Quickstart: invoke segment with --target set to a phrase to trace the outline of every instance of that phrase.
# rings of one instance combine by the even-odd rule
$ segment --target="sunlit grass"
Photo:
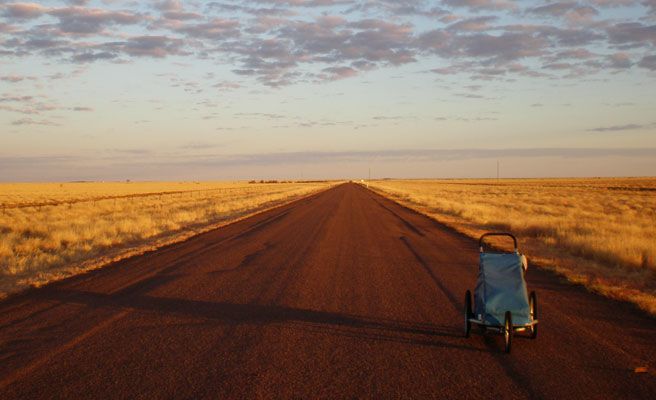
[[[329,183],[296,183],[250,184],[245,182],[231,183],[186,183],[153,182],[149,183],[116,183],[0,184],[0,297],[30,285],[41,284],[89,269],[134,253],[184,238],[218,223],[229,221],[269,206],[275,205],[328,187]]]
[[[623,179],[553,179],[531,180],[436,180],[378,181],[370,182],[370,186],[407,205],[436,218],[473,237],[490,230],[510,230],[518,235],[525,251],[532,259],[563,274],[573,281],[581,283],[595,290],[614,297],[631,301],[656,314],[656,178],[629,178]]]

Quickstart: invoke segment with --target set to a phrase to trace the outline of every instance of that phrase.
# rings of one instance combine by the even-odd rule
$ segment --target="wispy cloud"
[[[12,83],[23,82],[21,81],[32,80],[36,80],[36,78],[31,76],[13,75],[7,75],[5,76],[0,76],[0,81]]]
[[[640,130],[652,128],[656,128],[656,122],[649,124],[640,124],[632,123],[626,124],[592,128],[586,131],[593,132],[616,132],[625,131]]]
[[[59,124],[50,120],[42,119],[26,118],[23,118],[12,121],[11,124],[14,126],[32,125],[51,126],[58,126]]]

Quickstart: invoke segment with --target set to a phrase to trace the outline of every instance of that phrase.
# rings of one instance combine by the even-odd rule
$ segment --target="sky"
[[[498,163],[503,177],[656,176],[656,0],[509,1],[505,0],[380,1],[332,0],[171,1],[70,0],[30,3],[0,0],[0,181],[316,179],[338,178],[451,178],[496,177]]]

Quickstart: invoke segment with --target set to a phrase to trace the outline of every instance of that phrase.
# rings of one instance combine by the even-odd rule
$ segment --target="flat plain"
[[[633,302],[652,314],[656,314],[656,178],[601,178],[595,179],[408,180],[386,180],[369,182],[370,187],[399,202],[434,218],[474,238],[489,230],[512,231],[520,237],[522,249],[543,267],[550,268],[564,275],[573,282],[581,283],[593,290],[612,297]]]
[[[330,183],[166,182],[73,182],[69,183],[14,183],[0,184],[0,298],[30,286],[37,286],[100,266],[128,255],[132,255],[183,239],[207,229],[268,207],[283,203],[328,187]]]
[[[463,336],[463,293],[476,284],[478,251],[476,241],[357,185],[346,183],[154,251],[23,293],[0,302],[0,399],[96,398],[100,399],[337,398],[542,399],[647,399],[656,398],[655,348],[656,320],[631,305],[593,294],[544,269],[529,267],[526,277],[529,289],[538,292],[540,330],[536,340],[516,335],[511,354],[505,354],[499,334]]]

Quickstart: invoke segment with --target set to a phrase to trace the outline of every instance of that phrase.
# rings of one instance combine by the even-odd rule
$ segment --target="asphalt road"
[[[30,292],[0,303],[0,399],[159,398],[445,398],[656,399],[656,321],[629,305],[593,295],[535,267],[527,273],[529,289],[537,290],[541,325],[537,340],[515,338],[512,355],[504,354],[500,335],[462,337],[464,291],[476,284],[477,244],[426,218],[354,184],[346,184],[180,243]],[[649,366],[648,373],[635,373],[635,367]]]

